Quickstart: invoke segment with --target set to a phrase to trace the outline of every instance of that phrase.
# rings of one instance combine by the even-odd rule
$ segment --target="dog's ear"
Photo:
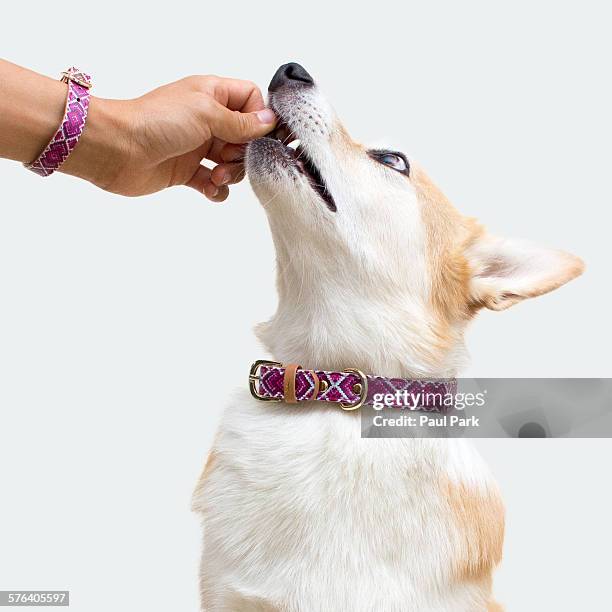
[[[525,299],[541,295],[557,288],[580,275],[585,268],[581,259],[573,255],[562,251],[544,248],[525,241],[503,239],[485,234],[469,247],[466,253],[472,272],[470,291],[474,307],[483,306],[493,310],[503,310]]]

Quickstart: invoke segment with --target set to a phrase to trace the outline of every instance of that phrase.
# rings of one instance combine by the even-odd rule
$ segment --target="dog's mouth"
[[[299,138],[294,134],[286,123],[281,119],[278,123],[276,128],[265,137],[278,141],[285,148],[285,152],[294,160],[295,166],[302,175],[306,177],[311,187],[319,196],[324,202],[330,211],[336,212],[337,208],[334,199],[325,182],[319,170],[313,161],[308,155],[303,147],[299,143]]]

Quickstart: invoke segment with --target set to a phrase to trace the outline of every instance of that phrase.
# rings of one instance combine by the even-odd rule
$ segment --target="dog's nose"
[[[291,62],[283,65],[277,70],[270,83],[268,89],[271,92],[277,91],[284,86],[290,85],[305,86],[310,86],[314,84],[314,81],[310,74],[299,64]]]

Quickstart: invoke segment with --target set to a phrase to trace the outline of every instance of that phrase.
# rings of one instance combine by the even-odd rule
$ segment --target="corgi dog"
[[[254,400],[245,387],[228,405],[192,501],[204,524],[200,582],[202,610],[220,612],[490,612],[502,609],[492,596],[492,575],[501,558],[504,532],[504,505],[493,477],[467,439],[361,439],[359,410],[345,411],[324,402],[307,401],[299,406]],[[277,258],[278,309],[271,319],[257,328],[257,335],[276,360],[329,371],[352,367],[371,374],[417,379],[454,377],[465,362],[464,328],[481,308],[500,310],[557,288],[582,273],[583,261],[570,254],[488,234],[477,222],[460,214],[414,161],[398,150],[369,149],[353,140],[302,65],[292,63],[281,66],[269,85],[269,103],[280,119],[274,133],[247,145],[246,166],[251,185],[269,220]]]

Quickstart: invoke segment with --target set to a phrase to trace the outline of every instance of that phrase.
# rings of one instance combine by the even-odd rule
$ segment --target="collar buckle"
[[[283,398],[261,396],[258,392],[256,384],[260,379],[259,370],[261,366],[278,367],[282,367],[282,364],[278,362],[267,360],[256,360],[251,366],[249,374],[249,389],[252,396],[260,401],[281,402]]]

